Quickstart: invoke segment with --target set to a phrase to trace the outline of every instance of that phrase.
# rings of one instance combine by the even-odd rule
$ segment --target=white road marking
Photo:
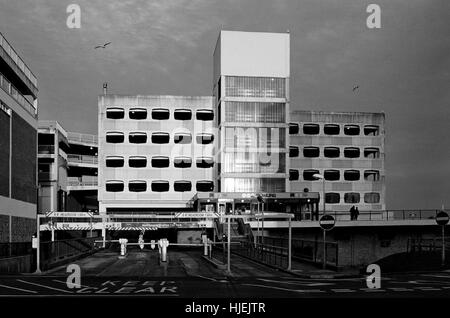
[[[35,291],[23,289],[10,286],[4,285],[0,285],[0,287],[8,288],[11,289],[25,292],[34,293],[36,294],[37,292]]]
[[[371,288],[360,288],[360,290],[367,292],[385,292],[387,291],[383,289]]]
[[[278,283],[282,284],[299,285],[310,286],[308,287],[318,286],[335,285],[334,283],[310,283],[294,281],[284,281],[272,280],[268,279],[258,278],[258,280],[268,282]]]
[[[332,291],[337,293],[344,292],[356,292],[355,290],[347,289],[331,289]]]
[[[204,276],[200,275],[193,275],[193,277],[197,277],[212,281],[216,282],[227,283],[228,283],[228,280],[224,279],[220,279],[220,280]]]
[[[393,291],[401,292],[412,291],[414,290],[412,289],[400,287],[398,288],[386,288]]]
[[[67,283],[66,281],[54,280],[52,281],[56,282],[61,283],[66,285],[67,287]],[[94,288],[94,287],[82,285],[81,284],[78,286],[85,288]]]
[[[284,288],[279,287],[262,285],[256,284],[243,284],[243,285],[256,287],[260,287],[274,289],[286,291],[303,293],[310,292],[325,292],[325,291],[317,289],[305,290],[295,290]]]
[[[419,290],[426,291],[440,291],[441,289],[442,288],[426,287],[416,287],[414,288]]]
[[[417,280],[415,281],[409,281],[406,283],[415,284],[436,284],[440,285],[445,284],[450,284],[450,282],[431,281],[429,280]],[[402,282],[397,282],[400,283],[404,283]]]
[[[33,285],[41,287],[46,288],[53,290],[67,293],[71,293],[72,295],[72,292],[65,290],[60,289],[51,287],[49,286],[39,284],[25,281],[18,279],[16,280],[24,283]]]
[[[450,276],[446,275],[437,275],[425,274],[420,275],[422,276],[429,277],[444,278],[450,279]]]

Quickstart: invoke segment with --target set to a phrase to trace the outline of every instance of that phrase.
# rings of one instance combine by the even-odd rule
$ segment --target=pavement
[[[19,296],[58,296],[69,297],[86,296],[90,297],[107,296],[169,298],[234,298],[238,297],[267,298],[363,298],[446,297],[450,297],[450,271],[439,271],[427,273],[391,274],[382,275],[380,288],[376,289],[368,288],[365,276],[342,278],[319,277],[315,278],[298,276],[309,274],[306,267],[296,274],[274,269],[237,256],[232,257],[231,275],[217,268],[203,258],[200,251],[188,250],[173,250],[168,253],[168,263],[159,262],[158,252],[149,250],[129,250],[127,257],[119,260],[118,253],[111,251],[102,251],[75,262],[81,269],[80,285],[74,287],[67,283],[74,282],[66,271],[66,266],[59,267],[40,275],[26,275],[0,276],[0,297]]]

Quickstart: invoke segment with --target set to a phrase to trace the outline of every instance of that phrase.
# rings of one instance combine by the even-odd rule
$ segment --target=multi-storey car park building
[[[37,95],[38,91],[36,78],[27,66],[4,37],[0,33],[0,164],[0,242],[30,242],[32,236],[36,231],[37,179],[37,116],[38,110]]]
[[[325,196],[326,210],[333,211],[348,211],[353,206],[357,207],[362,211],[374,211],[385,210],[385,191],[384,146],[385,132],[384,128],[385,118],[384,113],[366,113],[356,112],[352,113],[309,111],[293,111],[290,116],[289,135],[289,151],[290,163],[289,178],[291,186],[291,191],[302,191],[305,187],[311,191],[322,192],[325,185]],[[320,174],[325,178],[324,184],[313,175]]]
[[[216,134],[214,130],[215,120],[213,109],[212,97],[152,96],[132,96],[104,95],[99,97],[99,195],[100,213],[112,213],[147,212],[169,208],[173,210],[188,210],[192,205],[192,199],[195,193],[203,191],[212,192],[217,188],[214,176]]]
[[[155,96],[131,96],[104,94],[99,97],[99,210],[102,215],[192,211],[234,212],[248,213],[256,210],[255,199],[259,194],[265,198],[265,211],[293,212],[298,220],[317,218],[318,202],[323,200],[322,182],[312,177],[315,173],[324,174],[326,210],[346,211],[355,204],[361,211],[385,209],[384,170],[384,114],[318,112],[291,110],[289,92],[290,70],[290,35],[286,33],[265,33],[221,31],[214,52],[213,97]]]
[[[97,136],[93,135],[68,132],[56,121],[39,121],[38,150],[38,170],[39,196],[38,213],[45,213],[59,211],[69,211],[76,212],[80,211],[93,212],[98,211],[97,190],[97,173],[98,169],[97,154],[98,150],[97,143]]]

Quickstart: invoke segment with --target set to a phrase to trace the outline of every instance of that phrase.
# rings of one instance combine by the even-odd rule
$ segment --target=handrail
[[[68,186],[76,187],[77,186],[98,186],[98,181],[90,181],[68,180],[67,183]]]
[[[13,48],[2,34],[0,32],[0,45],[3,49],[16,65],[30,81],[36,88],[37,86],[37,80],[34,74],[33,73],[23,61],[15,51]]]
[[[27,111],[34,116],[36,116],[37,110],[33,104],[25,98],[13,84],[1,73],[0,74],[0,87],[18,103]]]
[[[67,137],[68,141],[77,142],[90,143],[88,144],[98,145],[98,137],[97,135],[89,134],[85,134],[72,132],[68,132]]]
[[[69,154],[67,154],[67,158],[69,162],[80,163],[84,163],[97,164],[98,162],[98,158],[97,156],[87,155]]]
[[[362,210],[358,216],[357,221],[386,221],[409,220],[433,220],[436,216],[441,210],[425,209],[406,209],[402,210]],[[350,216],[350,212],[346,211],[327,211],[326,213],[334,216],[337,222],[342,221],[351,221]],[[265,221],[271,220],[270,215],[266,215]],[[265,211],[260,214],[266,214],[273,213],[270,211]],[[303,220],[300,222],[314,222],[314,220]],[[450,214],[450,209],[445,211]],[[274,217],[273,220],[277,220]]]

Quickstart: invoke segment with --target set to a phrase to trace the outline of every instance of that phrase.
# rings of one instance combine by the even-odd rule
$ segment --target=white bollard
[[[161,260],[162,262],[166,262],[167,260],[167,248],[169,245],[169,241],[166,239],[162,239],[158,241],[158,248],[159,246]]]
[[[120,256],[121,254],[121,256],[125,256],[126,252],[126,245],[128,241],[127,239],[119,239],[119,242],[121,246]]]
[[[139,246],[142,251],[144,247],[144,241],[143,236],[141,233],[139,236],[138,243],[140,244]]]
[[[213,244],[211,243],[213,243],[209,238],[208,240],[208,244],[209,254],[209,258],[212,258],[212,248]]]
[[[206,256],[208,256],[208,240],[207,235],[203,234],[202,237],[202,241],[204,245],[204,251],[203,255]]]

